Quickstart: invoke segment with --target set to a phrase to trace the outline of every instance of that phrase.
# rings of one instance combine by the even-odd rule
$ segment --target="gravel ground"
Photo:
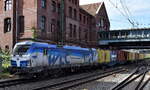
[[[128,71],[122,73],[114,74],[110,76],[106,77],[102,79],[97,80],[90,83],[84,84],[74,88],[68,89],[71,90],[108,90],[113,86],[123,80],[127,77],[128,77],[135,67],[130,66],[132,67],[129,69],[128,70]]]
[[[78,87],[70,89],[68,90],[108,90],[114,85],[123,79],[125,79],[123,78],[129,75],[124,73],[118,73],[120,74],[116,74],[106,77],[105,78],[94,81],[93,82],[78,86]]]
[[[106,77],[102,79],[97,80],[90,83],[84,84],[74,88],[68,89],[71,90],[109,90],[111,87],[120,82],[130,75],[133,70],[134,67],[130,67],[132,68],[128,69],[128,71],[121,73],[116,74]],[[126,87],[121,90],[134,90],[134,89],[138,83],[138,82],[141,78],[140,76],[138,79],[131,83]],[[145,90],[150,90],[150,82],[149,82],[144,89]],[[145,77],[144,81],[145,81],[150,77],[150,73],[148,73]],[[137,75],[132,76],[134,77]]]

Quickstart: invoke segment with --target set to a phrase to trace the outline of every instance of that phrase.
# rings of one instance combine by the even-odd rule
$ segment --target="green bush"
[[[10,65],[10,56],[11,58],[9,51],[6,51],[0,50],[0,58],[2,61],[1,60],[2,64],[3,69],[4,68],[8,68]]]

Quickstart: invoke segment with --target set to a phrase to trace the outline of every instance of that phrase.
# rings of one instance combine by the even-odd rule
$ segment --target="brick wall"
[[[4,7],[5,3],[4,5],[4,0],[0,0],[0,48],[5,49],[7,48],[11,49],[13,45],[13,36],[12,32],[13,34],[13,29],[11,28],[12,29],[8,32],[4,33],[4,19],[9,18],[11,18],[11,27],[13,27],[13,23],[12,25],[13,21],[13,9],[6,11],[5,11]]]
[[[18,33],[17,35],[19,40],[18,41],[26,40],[36,38],[36,39],[47,40],[54,42],[58,42],[62,39],[61,35],[60,18],[61,17],[60,10],[61,0],[46,0],[46,7],[44,8],[43,9],[41,0],[16,0],[12,0],[15,2],[12,6],[14,7],[10,10],[6,11],[4,11],[4,0],[0,0],[0,37],[1,35],[0,41],[0,45],[4,50],[7,45],[11,48],[12,48],[16,41],[16,10],[18,11],[18,15],[17,13],[18,19]],[[65,7],[64,14],[64,40],[67,44],[71,44],[86,45],[92,46],[96,45],[97,37],[97,31],[101,29],[100,28],[104,29],[106,26],[106,30],[109,30],[109,22],[107,14],[104,7],[103,6],[96,16],[94,16],[90,14],[79,6],[79,0],[64,0]],[[12,18],[11,19],[12,27],[10,32],[4,33],[4,19],[8,17]],[[41,30],[41,18],[43,15],[46,19],[45,24],[45,31]],[[101,18],[104,18],[104,27],[97,27],[96,24],[99,23]],[[70,6],[72,9],[72,16],[71,18],[69,10]],[[16,5],[15,5],[17,1],[19,6],[16,9]],[[80,20],[80,13],[82,16],[82,20]],[[72,29],[71,31],[70,25],[72,25]],[[33,30],[35,30],[35,34],[34,36]]]
[[[79,0],[65,0],[65,19],[66,17],[65,22],[66,22],[65,25],[66,26],[65,28],[65,32],[66,36],[65,34],[66,40],[68,43],[78,43],[79,41]],[[69,13],[70,13],[69,10],[69,8],[72,8],[72,18]],[[71,27],[70,24],[72,25],[72,30],[69,28]],[[74,9],[75,11],[76,9],[76,17],[75,14]],[[76,3],[74,2],[72,1],[76,1]]]

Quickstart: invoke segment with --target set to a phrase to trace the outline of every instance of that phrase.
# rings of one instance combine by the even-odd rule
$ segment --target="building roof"
[[[94,16],[97,14],[101,7],[103,3],[104,2],[100,2],[98,3],[94,3],[85,5],[81,5],[79,6],[90,14]]]

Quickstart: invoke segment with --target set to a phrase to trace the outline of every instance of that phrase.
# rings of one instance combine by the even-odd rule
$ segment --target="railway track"
[[[20,85],[20,87],[23,83],[24,84],[32,83],[40,81],[40,79],[36,79],[22,78],[18,78],[16,79],[12,79],[0,81],[0,90],[5,90],[5,88],[10,88],[8,87],[15,86]]]
[[[16,85],[22,83],[26,81],[26,79],[12,79],[8,80],[0,81],[0,88],[4,88],[4,87]]]
[[[67,84],[67,82],[71,82],[70,83],[75,81],[79,81],[80,79],[80,81],[84,79],[90,78],[95,76],[95,80],[96,78],[96,75],[104,74],[102,75],[104,76],[98,77],[97,78],[101,78],[107,75],[108,75],[119,72],[125,71],[125,69],[121,68],[113,68],[115,69],[108,70],[102,73],[103,72],[99,73],[101,72],[94,72],[96,71],[86,73],[84,74],[83,72],[83,76],[79,77],[78,75],[78,77],[69,79],[70,80],[60,82],[53,84],[43,87],[39,87],[28,89],[30,90],[34,89],[37,90],[41,90],[43,88],[44,90],[44,88],[53,86],[53,87],[64,84]],[[16,78],[18,79],[13,79],[0,81],[0,90],[5,90],[6,88],[10,88],[10,90],[11,90],[11,87],[21,87],[22,89],[23,85],[29,85],[30,87],[30,83],[34,83],[35,81],[35,83],[39,82],[43,82],[43,81],[47,80],[51,81],[51,79],[47,78],[49,79],[42,79],[44,80],[38,79],[30,79],[20,78],[22,79]],[[66,88],[68,87],[63,87]],[[21,88],[20,90],[22,90]]]
[[[146,75],[149,71],[149,70],[146,66],[145,69],[141,69],[140,71],[140,68],[136,68],[132,73],[131,75],[130,75],[125,79],[119,83],[113,86],[110,90],[125,90],[123,89],[131,86],[129,85],[135,81],[135,80],[139,79],[138,83],[134,85],[134,88],[132,85],[132,90],[143,90],[143,89],[147,84],[150,80],[150,76],[149,79],[145,80],[147,81],[145,83],[144,80],[146,76]],[[129,88],[128,90],[130,90]]]
[[[111,71],[102,72],[104,73],[96,72],[89,75],[90,74],[88,74],[82,77],[78,77],[63,81],[58,82],[56,83],[50,84],[46,86],[36,88],[33,90],[48,90],[46,89],[51,90],[65,90],[70,88],[73,87],[86,83],[96,80],[102,78],[106,77],[113,74],[126,71],[126,69],[122,68],[118,68],[120,69],[116,69]]]

